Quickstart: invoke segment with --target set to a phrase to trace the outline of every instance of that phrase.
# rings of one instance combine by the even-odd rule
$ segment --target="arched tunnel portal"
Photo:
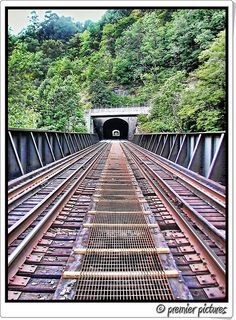
[[[128,139],[129,126],[128,124],[125,120],[118,118],[111,118],[113,119],[106,120],[103,125],[103,138],[106,139]],[[114,136],[112,132],[115,130],[118,130],[120,134],[119,136]]]

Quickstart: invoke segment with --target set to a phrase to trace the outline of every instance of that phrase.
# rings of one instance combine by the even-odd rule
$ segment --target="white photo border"
[[[0,192],[1,222],[1,318],[58,318],[62,319],[73,318],[162,318],[167,318],[168,308],[191,305],[199,310],[204,304],[225,308],[227,314],[205,314],[200,318],[229,318],[233,316],[233,303],[235,296],[233,290],[235,283],[235,279],[233,271],[233,261],[236,253],[235,246],[233,252],[233,241],[236,238],[233,236],[234,220],[233,213],[234,208],[233,199],[233,183],[236,177],[233,167],[233,163],[235,146],[233,139],[235,131],[233,124],[235,124],[235,112],[233,112],[233,67],[235,69],[233,62],[233,34],[234,2],[230,1],[207,1],[203,0],[197,1],[131,1],[112,1],[106,0],[88,1],[1,1],[1,123],[1,133],[0,137],[1,145],[1,187]],[[45,303],[31,302],[5,302],[5,209],[5,178],[7,167],[5,163],[6,156],[5,135],[6,133],[5,112],[7,112],[5,108],[6,101],[5,92],[6,76],[5,71],[6,65],[5,40],[5,8],[13,8],[29,7],[33,9],[35,7],[61,7],[65,8],[76,7],[79,9],[83,7],[113,7],[135,7],[210,7],[228,7],[228,125],[228,233],[228,302],[217,303],[190,301],[182,302],[160,303],[165,306],[165,312],[157,314],[156,308],[159,304],[158,302],[124,303],[85,303],[77,302],[73,303],[59,302],[49,302]],[[188,318],[198,318],[196,312],[194,315],[190,314],[169,316],[177,319]]]

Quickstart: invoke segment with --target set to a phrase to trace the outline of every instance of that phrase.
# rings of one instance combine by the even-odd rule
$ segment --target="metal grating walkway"
[[[129,170],[126,158],[119,144],[113,144],[95,196],[95,207],[92,220],[89,224],[84,224],[84,227],[89,228],[89,234],[88,245],[83,255],[80,270],[74,273],[74,277],[78,279],[77,283],[75,300],[90,301],[137,301],[141,300],[156,301],[161,301],[174,300],[168,280],[169,275],[168,271],[164,271],[151,232],[152,225],[148,222],[146,214],[142,208],[139,196],[136,190],[133,176]]]

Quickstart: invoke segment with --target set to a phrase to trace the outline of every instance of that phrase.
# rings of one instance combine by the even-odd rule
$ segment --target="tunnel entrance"
[[[114,119],[107,120],[103,125],[103,138],[106,139],[128,139],[128,124],[127,122],[123,120],[118,118],[114,118]],[[119,136],[118,134],[119,131]]]

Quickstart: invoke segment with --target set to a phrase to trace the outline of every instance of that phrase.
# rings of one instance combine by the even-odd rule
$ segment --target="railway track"
[[[14,214],[20,206],[23,206],[20,211],[28,211],[28,206],[33,207],[34,203],[38,203],[38,199],[36,198],[34,202],[34,197],[36,197],[39,190],[42,192],[40,198],[43,199],[50,191],[43,192],[45,187],[52,190],[55,188],[55,184],[59,185],[62,180],[65,180],[67,176],[81,164],[83,164],[89,156],[99,148],[99,146],[91,146],[76,153],[33,172],[12,181],[8,184],[8,215]]]
[[[66,176],[63,182],[48,194],[46,198],[41,201],[32,209],[13,225],[8,230],[8,252],[9,256],[8,260],[9,266],[9,277],[11,277],[17,267],[18,259],[19,257],[22,261],[22,257],[27,253],[26,246],[30,249],[30,245],[35,237],[39,237],[42,232],[44,226],[57,215],[57,211],[67,197],[71,195],[71,190],[74,190],[82,182],[86,175],[93,167],[106,148],[106,144],[101,144],[98,151],[89,156],[82,164],[79,163],[77,168],[72,169],[72,174]],[[20,254],[24,251],[24,255]]]
[[[21,234],[23,230],[31,225],[34,220],[42,218],[59,199],[80,175],[84,170],[94,159],[103,147],[103,145],[92,149],[90,148],[84,152],[82,158],[81,155],[69,160],[69,164],[60,164],[60,172],[58,172],[58,168],[55,169],[54,176],[54,180],[50,177],[48,181],[43,184],[40,189],[31,194],[31,188],[27,188],[24,193],[24,195],[29,192],[27,199],[23,200],[14,207],[14,209],[10,209],[8,213],[8,243],[11,244]],[[22,190],[22,184],[18,187]],[[10,201],[10,206],[12,205],[13,201]],[[19,201],[19,197],[17,197],[17,202]]]
[[[192,179],[192,184],[188,186],[188,189],[176,179],[178,173],[171,167],[169,172],[167,167],[163,170],[161,161],[157,162],[155,155],[147,156],[142,148],[137,148],[133,144],[125,143],[124,148],[128,154],[129,161],[133,161],[136,171],[138,167],[145,185],[148,181],[148,184],[144,190],[148,196],[149,205],[156,208],[157,215],[165,235],[168,243],[179,250],[182,254],[175,253],[177,261],[183,266],[190,262],[189,267],[183,269],[184,274],[189,275],[190,280],[186,278],[190,283],[190,289],[193,285],[193,292],[195,299],[204,299],[206,294],[209,299],[216,296],[220,298],[225,297],[225,264],[226,260],[225,247],[225,236],[222,230],[222,224],[219,224],[219,230],[211,222],[212,212],[218,212],[214,215],[221,214],[215,207],[211,207],[212,202],[210,196],[208,201],[206,201],[207,191],[202,199],[197,191],[195,194],[195,189],[199,182]],[[203,290],[199,287],[197,282],[193,283],[193,279],[208,286]],[[205,184],[204,188],[209,189],[207,194],[211,195],[211,188]],[[224,229],[225,231],[225,215],[224,217]],[[189,203],[184,200],[188,197]],[[207,287],[212,284],[213,288]],[[218,288],[216,286],[217,282]]]
[[[137,148],[130,144],[129,145],[125,144],[132,155],[140,164],[158,183],[167,193],[171,198],[200,229],[211,237],[225,250],[225,229],[226,225],[225,212],[225,195],[216,191],[205,183],[206,184],[201,183],[197,180],[192,178],[190,180],[186,173],[184,174],[160,161],[157,161],[155,156],[148,156],[139,148]],[[192,182],[185,182],[189,180]],[[200,185],[201,189],[197,187]]]
[[[11,184],[10,204],[22,194],[30,193],[9,212],[20,212],[30,198],[34,200],[28,211],[23,211],[20,219],[9,219],[10,223],[8,238],[8,300],[69,300],[92,301],[142,301],[195,300],[223,300],[226,294],[225,265],[225,197],[223,188],[214,184],[210,186],[185,172],[130,143],[117,141],[112,143],[99,143],[77,155],[39,172],[36,176],[29,175],[22,183],[19,179]],[[42,189],[44,194],[44,198],[37,198]]]

